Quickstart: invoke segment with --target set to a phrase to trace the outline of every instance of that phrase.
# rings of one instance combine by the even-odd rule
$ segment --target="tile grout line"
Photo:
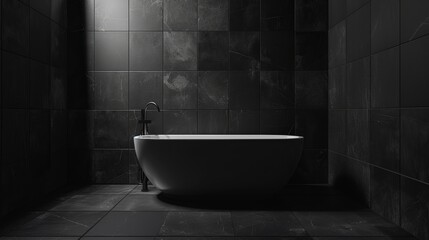
[[[81,239],[87,234],[99,223],[110,213],[111,213],[114,208],[120,203],[138,187],[140,185],[135,185],[134,188],[133,188],[124,196],[108,211],[99,219],[84,233],[78,238]],[[102,212],[101,210],[100,212]]]

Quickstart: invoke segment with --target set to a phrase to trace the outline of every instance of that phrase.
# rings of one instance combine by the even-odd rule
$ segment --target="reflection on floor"
[[[218,199],[180,202],[163,199],[157,190],[153,189],[149,192],[141,192],[139,186],[131,185],[93,185],[61,196],[22,215],[0,230],[1,239],[85,239],[89,240],[106,239],[114,240],[151,239],[253,239],[354,239],[372,239],[376,240],[387,239],[414,239],[409,234],[393,224],[388,222],[352,200],[338,193],[328,186],[289,186],[277,197],[267,200],[262,200],[248,196],[246,199]]]

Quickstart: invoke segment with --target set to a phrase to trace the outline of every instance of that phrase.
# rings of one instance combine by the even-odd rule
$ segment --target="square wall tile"
[[[328,75],[329,77],[328,85],[329,103],[329,108],[333,109],[338,108],[336,109],[346,108],[347,102],[346,84],[347,78],[346,80],[347,75],[346,70],[346,65],[342,65],[337,67],[329,69]]]
[[[197,124],[198,126],[198,115],[197,111],[193,110],[184,110],[180,111],[163,111],[164,125],[164,132],[167,134],[196,134],[198,131]]]
[[[92,183],[97,183],[120,184],[127,183],[129,182],[129,178],[128,174],[129,170],[129,152],[126,148],[122,150],[98,150],[92,151]]]
[[[346,21],[342,21],[334,27],[329,30],[328,37],[329,38],[328,45],[328,64],[330,68],[338,66],[346,63]],[[337,1],[344,2],[344,0],[334,0]]]
[[[260,109],[280,109],[293,108],[295,105],[295,87],[294,72],[290,71],[262,71],[260,78]]]
[[[244,0],[242,1],[230,1],[230,31],[258,31],[260,28],[260,0]]]
[[[163,52],[164,60],[164,70],[197,70],[197,41],[198,37],[196,32],[164,32],[164,54]]]
[[[370,111],[370,162],[375,165],[397,172],[399,171],[400,163],[400,117],[399,110],[393,109],[374,109]]]
[[[47,17],[39,13],[32,9],[30,11],[30,57],[36,60],[41,61],[46,64],[49,64],[50,60],[50,19]]]
[[[346,4],[347,2],[343,0],[329,0],[328,4],[329,6],[329,14],[328,12],[329,20],[329,26],[332,27],[346,18],[347,14],[347,8]]]
[[[295,34],[295,70],[315,71],[318,70],[326,70],[328,67],[328,36],[327,32],[309,32],[301,33],[299,32]]]
[[[229,76],[229,72],[217,71],[209,71],[205,72],[198,72],[198,109],[228,109],[228,94]]]
[[[328,75],[327,71],[299,71],[295,73],[295,84],[296,100],[295,98],[296,105],[294,106],[301,108],[326,108],[328,105],[327,101],[328,99],[327,93],[328,91],[327,87],[328,83]]]
[[[203,31],[229,31],[229,0],[198,0],[198,30]]]
[[[419,37],[425,35],[429,32],[429,27],[426,22],[428,16],[429,2],[422,0],[408,0],[410,1],[401,0],[400,4],[401,14],[401,42],[405,42]]]
[[[370,21],[371,17],[371,11],[370,4],[366,4],[366,5],[358,10],[348,17],[347,21],[347,63],[370,55],[371,47],[371,36],[370,38],[371,30],[371,25]]]
[[[129,109],[143,109],[147,103],[152,101],[156,102],[161,109],[163,108],[163,100],[162,96],[163,90],[163,76],[162,72],[129,72]]]
[[[198,0],[164,0],[164,31],[190,31],[198,29]]]
[[[347,92],[347,108],[369,108],[370,87],[371,67],[370,61],[370,57],[367,57],[348,64],[347,67],[347,80],[346,84]]]
[[[382,216],[392,222],[398,225],[400,224],[400,176],[394,173],[386,171],[376,167],[371,167],[371,182],[370,186],[371,190],[371,210]]]
[[[2,48],[9,51],[19,54],[24,55],[28,55],[29,51],[29,7],[25,5],[20,1],[16,0],[6,0],[2,2]]]
[[[95,0],[95,30],[102,31],[124,31],[128,30],[128,0]]]
[[[425,239],[429,238],[429,217],[427,214],[427,210],[429,207],[429,185],[427,184],[421,183],[408,178],[402,177],[401,182],[401,227],[408,231],[412,234],[420,239]]]
[[[50,124],[51,126],[50,111],[48,110],[30,110],[29,115],[30,123],[29,130],[30,128],[29,137],[29,146],[28,159],[29,163],[30,175],[32,182],[39,185],[43,185],[44,178],[48,170],[49,170],[51,161],[55,161],[50,159]],[[29,193],[36,197],[38,191],[30,190]]]
[[[260,88],[259,79],[260,75],[259,72],[252,71],[244,72],[246,71],[239,72],[230,72],[230,78],[231,80],[229,86],[229,109],[259,109],[259,100]]]
[[[163,10],[162,8],[163,2],[158,0],[129,0],[130,7],[129,12],[130,16],[130,20],[129,25],[130,31],[162,31],[163,27]]]
[[[198,42],[198,66],[199,70],[229,70],[229,32],[199,32]]]
[[[226,110],[198,110],[198,133],[205,134],[227,134],[228,132],[228,111]]]
[[[276,134],[289,135],[294,133],[294,124],[295,114],[294,110],[262,110],[260,113],[260,134]]]
[[[67,66],[67,32],[66,30],[55,23],[51,21],[51,38],[50,42],[51,42],[50,46],[51,46],[50,52],[51,56],[50,57],[50,61],[51,65],[57,67],[66,68]]]
[[[162,70],[163,52],[162,54],[163,42],[163,36],[162,32],[130,32],[129,38],[130,42],[129,44],[130,64],[129,69],[132,71],[157,71]]]
[[[347,153],[346,135],[347,125],[347,114],[346,110],[338,110],[334,109],[329,111],[328,138],[328,146],[330,151],[332,151],[343,154]]]
[[[325,109],[297,109],[296,111],[295,126],[296,134],[304,137],[304,148],[315,149],[322,149],[327,148],[328,138],[328,133],[327,129],[328,123],[328,111]]]
[[[50,69],[49,65],[44,64],[40,62],[31,60],[30,65],[29,93],[29,108],[48,109],[51,107],[51,80]]]
[[[95,32],[95,69],[98,71],[128,71],[128,32]]]
[[[232,134],[257,134],[261,131],[259,131],[260,123],[260,118],[259,111],[243,110],[230,110],[229,113],[229,133]]]
[[[261,32],[261,51],[260,55],[261,59],[261,70],[292,70],[295,68],[294,63],[294,56],[295,52],[294,41],[294,32],[290,31],[283,31],[279,32]]]
[[[429,36],[425,36],[402,45],[401,48],[401,106],[406,107],[421,107],[429,105],[429,96],[427,93],[429,90],[429,84],[427,80],[429,76],[429,69],[425,63],[429,60]]]
[[[399,87],[400,83],[400,59],[399,55],[400,53],[399,46],[391,49],[381,52],[371,56],[371,107],[400,107],[399,97],[400,91]]]
[[[367,3],[371,1],[369,0],[346,0],[347,10],[347,15],[349,15],[361,8]]]
[[[261,31],[286,31],[294,29],[294,1],[290,1],[276,0],[267,1],[261,0]]]
[[[328,1],[324,0],[295,0],[295,29],[298,31],[306,32],[323,31],[327,31],[328,27]]]
[[[185,72],[164,72],[163,81],[163,96],[164,104],[163,102],[164,109],[196,109],[198,101],[197,72]]]
[[[369,123],[368,110],[359,110],[347,110],[347,129],[346,133],[347,139],[347,156],[357,159],[361,161],[368,162],[369,160]]]
[[[94,124],[93,128],[94,146],[96,148],[128,148],[128,115],[127,111],[95,111],[94,114]]]
[[[2,51],[2,101],[3,107],[10,108],[24,108],[28,107],[28,90],[29,82],[30,64],[29,59],[8,52]]]
[[[371,3],[371,52],[374,53],[387,48],[398,45],[400,41],[400,0],[372,0]]]
[[[233,70],[249,70],[247,69],[256,70],[260,70],[260,32],[230,32],[230,69]]]
[[[401,109],[401,168],[402,174],[412,177],[425,182],[429,182],[429,163],[427,160],[429,156],[429,150],[427,146],[429,139],[429,109]]]
[[[92,98],[94,101],[93,106],[95,110],[128,110],[128,72],[94,72],[93,92],[92,91],[93,96]]]

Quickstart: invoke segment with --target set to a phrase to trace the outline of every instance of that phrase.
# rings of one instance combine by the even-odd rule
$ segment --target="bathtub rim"
[[[263,134],[259,135],[255,134],[158,134],[149,135],[141,135],[133,136],[134,140],[295,140],[304,139],[304,136],[290,135],[277,135]]]

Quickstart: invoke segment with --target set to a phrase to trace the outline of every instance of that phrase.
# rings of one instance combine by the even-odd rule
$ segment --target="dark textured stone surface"
[[[229,32],[199,32],[198,41],[198,70],[229,70]]]
[[[295,78],[296,106],[300,108],[326,108],[328,105],[327,101],[328,99],[327,93],[328,95],[328,73],[325,71],[300,71],[295,73],[296,77]]]
[[[130,17],[129,24],[130,24],[129,28],[133,31],[144,30],[162,30],[163,24],[163,14],[162,1],[154,0],[129,0],[130,7],[129,11]]]
[[[25,5],[21,2],[17,0],[5,0],[2,4],[2,48],[15,53],[23,55],[27,55],[29,52],[29,7]]]
[[[201,31],[225,31],[229,30],[229,0],[198,0],[198,29]]]
[[[400,41],[400,0],[376,0],[371,2],[371,52],[374,53],[387,48],[398,45]]]
[[[261,31],[277,31],[294,30],[294,1],[273,0],[267,1],[261,0]]]
[[[260,34],[257,32],[230,32],[230,70],[260,70]]]
[[[296,0],[295,3],[295,31],[305,31],[309,32],[318,31],[327,31],[328,25],[328,0]],[[286,0],[281,2],[287,2]]]
[[[48,17],[44,16],[33,10],[30,10],[30,57],[37,60],[41,61],[45,63],[49,63],[50,57],[50,21]]]
[[[111,195],[103,194],[101,195],[76,195],[60,203],[49,209],[51,211],[105,211],[109,211],[125,196],[123,195],[115,194]]]
[[[163,113],[164,121],[164,132],[167,134],[196,134],[198,130],[197,127],[198,120],[197,111],[193,110],[184,110],[180,111],[167,111]]]
[[[369,160],[369,117],[368,110],[347,110],[347,132],[346,130],[347,137],[347,155],[353,158],[357,159],[361,161],[368,162]]]
[[[226,110],[199,110],[198,113],[198,133],[207,134],[227,134],[228,132],[228,111]]]
[[[229,76],[229,72],[222,72],[199,72],[198,79],[198,109],[228,109],[228,94]]]
[[[198,0],[165,0],[163,4],[164,8],[163,15],[164,13],[164,29],[168,31],[182,31],[197,30],[198,26]]]
[[[330,150],[333,151],[344,154],[346,154],[347,150],[346,136],[347,126],[347,112],[344,110],[330,110],[329,113],[329,118],[328,139],[329,137],[328,145]]]
[[[163,81],[164,109],[195,109],[197,106],[198,97],[197,78],[197,72],[164,72]]]
[[[242,71],[238,72],[231,72],[230,75],[231,79],[229,83],[229,109],[259,109],[259,97],[260,91],[259,76],[260,76],[259,72],[251,71],[246,72]],[[245,86],[244,88],[241,86]]]
[[[427,62],[429,58],[429,36],[425,36],[405,44],[401,46],[401,106],[407,107],[428,106],[429,104],[429,97],[427,93],[429,89],[429,85],[427,79],[429,75],[429,68],[426,67],[425,62]]]
[[[159,234],[162,236],[234,236],[232,224],[231,215],[229,212],[169,212],[166,217],[165,221],[160,230]]]
[[[153,71],[162,70],[162,66],[163,56],[162,49],[163,37],[161,32],[131,32],[129,35],[130,40],[129,53],[130,62],[129,69],[132,71]]]
[[[293,72],[277,71],[262,71],[260,78],[260,92],[261,96],[260,103],[260,109],[283,109],[293,107],[295,102],[295,93],[294,74]]]
[[[244,0],[242,1],[230,1],[230,31],[258,31],[260,28],[260,0]]]
[[[429,154],[429,150],[427,146],[429,139],[429,113],[428,109],[403,109],[401,112],[401,172],[406,175],[429,183],[429,162],[427,161]]]
[[[37,61],[30,61],[29,97],[29,104],[30,108],[49,109],[51,106],[50,99],[51,101],[51,82],[50,69],[49,65],[44,64]],[[60,93],[61,89],[52,89],[52,94]]]
[[[295,114],[293,110],[260,110],[260,134],[284,134],[286,135],[294,133],[294,122]]]
[[[197,70],[197,33],[193,32],[164,32],[164,70]]]
[[[322,70],[326,70],[328,66],[328,52],[327,48],[328,44],[328,36],[327,32],[307,32],[303,33],[295,33],[295,70],[313,71]]]
[[[332,27],[344,19],[347,15],[347,11],[346,2],[348,1],[340,0],[329,0],[328,4],[329,8],[329,15],[328,13],[329,19],[329,26]]]
[[[306,236],[307,234],[306,230],[303,227],[293,213],[289,212],[232,212],[232,218],[234,225],[235,236],[250,236],[254,237],[259,236]]]
[[[128,29],[128,0],[95,0],[95,29],[99,31],[119,31]]]
[[[329,30],[329,35],[328,64],[330,68],[338,66],[346,63],[346,23],[347,22],[343,21],[342,22],[338,24],[334,27]],[[341,0],[336,0],[334,1],[338,1],[345,2]]]
[[[162,72],[130,72],[129,75],[129,109],[134,109],[138,110],[143,109],[148,102],[152,101],[156,102],[161,109],[163,108],[162,90],[163,88],[163,77]]]
[[[371,167],[371,209],[376,213],[382,216],[388,220],[394,223],[399,225],[400,221],[400,176],[394,173],[386,171],[376,167]]]
[[[93,183],[128,183],[128,173],[129,157],[128,150],[96,150],[91,152],[92,158],[92,170],[91,174]]]
[[[346,0],[347,10],[347,15],[349,15],[361,8],[367,3],[371,1],[369,0]]]
[[[255,134],[259,133],[259,124],[260,120],[259,113],[258,111],[244,110],[230,110],[229,115],[229,133],[232,134]]]
[[[328,131],[326,127],[328,124],[328,111],[324,109],[296,109],[295,129],[297,134],[305,137],[304,146],[305,148],[316,149],[320,149],[327,148],[328,138]]]
[[[294,70],[294,46],[293,48],[294,38],[293,33],[288,31],[282,31],[280,32],[261,32],[261,51],[260,55],[261,59],[261,70]]]
[[[370,82],[371,72],[370,57],[367,57],[348,64],[347,67],[347,80],[346,84],[347,94],[347,108],[365,108],[369,107],[370,97]]]
[[[103,71],[124,71],[128,70],[128,33],[120,32],[95,32],[95,70]]]
[[[347,74],[346,69],[346,65],[342,65],[334,68],[329,69],[329,74],[328,72],[329,79],[328,84],[329,104],[329,108],[333,109],[337,108],[345,108],[347,104],[346,81]]]
[[[28,101],[29,71],[29,65],[30,63],[28,59],[14,54],[9,53],[2,51],[2,68],[3,70],[1,74],[2,76],[2,103],[3,107],[16,108],[23,108],[28,107]]]
[[[347,19],[347,62],[350,62],[366,56],[370,55],[371,47],[370,49],[371,44],[370,33],[371,33],[370,12],[370,4],[366,4],[366,5],[355,12]]]
[[[95,111],[94,114],[93,132],[94,144],[94,148],[126,148],[128,145],[127,137],[128,139],[128,128],[127,130],[128,122],[128,116],[127,112],[119,111]]]
[[[305,149],[302,154],[301,159],[295,171],[294,175],[290,181],[290,183],[307,184],[326,184],[328,180],[328,154],[326,150],[313,150]]]
[[[126,110],[128,106],[128,74],[125,72],[96,72],[94,78],[92,93],[93,95],[92,99],[94,100],[93,107],[97,110]]]
[[[429,33],[429,27],[427,22],[429,15],[428,16],[429,2],[422,0],[413,0],[409,1],[401,1],[401,41],[404,42],[414,39]]]
[[[429,216],[427,210],[429,207],[429,185],[425,184],[403,177],[401,179],[401,227],[408,231],[420,239],[425,239],[429,238]]]
[[[378,166],[394,171],[398,172],[400,165],[400,114],[399,110],[393,109],[385,109],[381,110],[370,110],[370,162]]]
[[[400,52],[398,47],[396,47],[371,56],[371,107],[399,107],[400,105],[399,99],[400,89],[400,60],[399,56]]]

